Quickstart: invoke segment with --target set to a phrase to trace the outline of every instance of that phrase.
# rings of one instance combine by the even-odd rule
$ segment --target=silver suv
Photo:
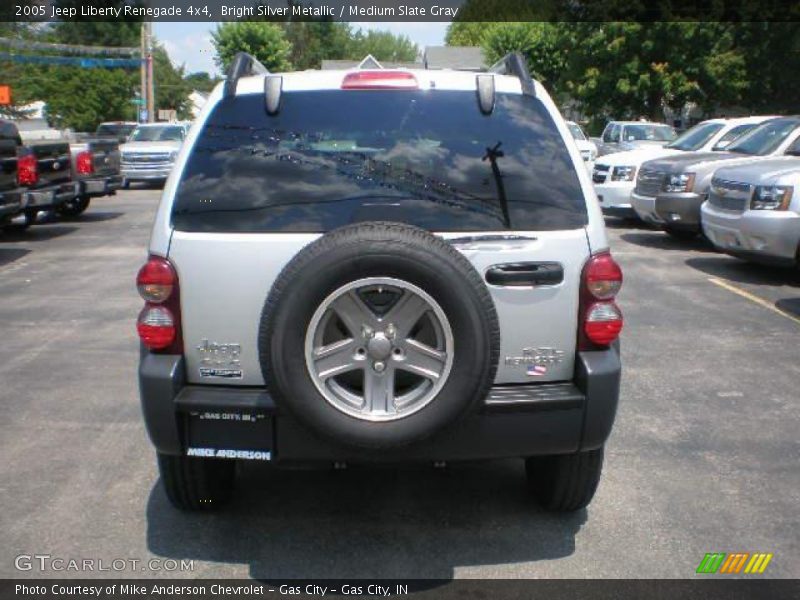
[[[185,510],[215,507],[231,495],[237,460],[344,464],[350,462],[445,461],[509,457],[525,458],[533,497],[550,510],[576,510],[590,503],[600,476],[604,444],[610,433],[618,400],[620,361],[617,340],[623,321],[615,300],[623,275],[609,253],[602,216],[580,155],[560,114],[541,85],[531,80],[521,56],[512,54],[486,73],[414,70],[311,71],[270,74],[250,56],[241,53],[188,135],[165,188],[152,233],[149,258],[136,280],[145,304],[136,323],[142,346],[139,374],[144,420],[157,453],[162,482],[172,504]]]

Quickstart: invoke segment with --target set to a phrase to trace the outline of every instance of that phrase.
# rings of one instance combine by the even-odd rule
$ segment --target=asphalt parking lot
[[[144,188],[97,200],[79,220],[39,225],[22,234],[0,234],[0,505],[0,577],[89,576],[93,573],[18,571],[13,564],[19,554],[43,554],[70,559],[193,559],[193,571],[180,573],[136,570],[94,575],[291,578],[464,577],[692,577],[705,552],[773,552],[765,577],[800,578],[800,476],[798,335],[800,331],[800,282],[786,271],[752,266],[714,252],[702,243],[675,242],[664,234],[610,220],[611,246],[626,275],[620,302],[625,315],[623,388],[616,427],[608,446],[604,478],[589,510],[565,517],[539,512],[526,498],[521,460],[432,468],[279,471],[247,465],[240,476],[246,481],[234,503],[220,514],[182,514],[170,507],[158,483],[154,457],[140,418],[136,376],[138,345],[133,322],[141,306],[134,284],[135,273],[145,257],[151,222],[160,192]]]

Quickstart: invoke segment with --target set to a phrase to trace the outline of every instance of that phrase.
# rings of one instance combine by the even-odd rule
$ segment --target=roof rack
[[[528,70],[526,61],[523,55],[518,52],[512,52],[502,58],[488,69],[488,73],[516,76],[520,81],[523,93],[527,95],[535,96],[535,87]]]
[[[262,74],[269,74],[268,69],[253,56],[244,52],[240,52],[235,55],[226,75],[224,90],[224,97],[235,96],[238,81],[241,77]]]

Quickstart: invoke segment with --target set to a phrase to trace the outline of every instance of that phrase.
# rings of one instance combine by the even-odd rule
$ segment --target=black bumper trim
[[[183,357],[142,352],[139,374],[142,408],[148,434],[159,453],[182,455],[186,447],[185,420],[191,412],[225,412],[260,413],[274,422],[274,455],[276,459],[290,461],[339,460],[367,461],[440,460],[465,460],[567,453],[600,447],[609,436],[616,412],[619,391],[620,365],[618,346],[605,351],[578,353],[574,382],[493,386],[481,410],[465,417],[461,422],[433,437],[414,444],[373,454],[321,439],[277,407],[269,393],[261,387],[186,385]]]
[[[571,382],[566,383],[509,385],[492,387],[485,401],[484,412],[519,411],[530,411],[535,412],[542,411],[579,409],[584,406],[585,398],[584,394]]]
[[[243,388],[216,386],[197,386],[190,385],[183,388],[175,398],[175,403],[179,411],[186,412],[193,410],[225,409],[242,410],[256,410],[271,413],[275,413],[277,409],[273,399],[263,388]]]

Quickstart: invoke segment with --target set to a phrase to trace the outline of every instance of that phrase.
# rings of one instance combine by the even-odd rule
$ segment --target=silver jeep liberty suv
[[[525,459],[532,497],[548,510],[573,511],[588,505],[595,491],[618,402],[622,316],[615,302],[623,277],[609,251],[602,215],[581,158],[563,118],[542,86],[531,79],[521,55],[510,55],[486,72],[368,69],[269,73],[252,57],[240,53],[192,127],[165,188],[152,233],[148,258],[136,280],[145,304],[136,323],[142,344],[139,378],[144,419],[156,452],[163,486],[172,504],[183,509],[213,508],[231,496],[237,461],[351,463],[450,461],[514,457]]]

